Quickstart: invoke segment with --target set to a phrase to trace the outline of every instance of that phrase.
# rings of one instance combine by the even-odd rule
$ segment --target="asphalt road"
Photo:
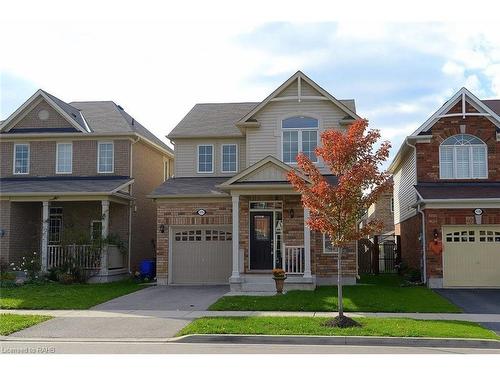
[[[333,345],[329,346],[307,345],[268,345],[254,344],[250,345],[228,344],[200,344],[145,342],[90,342],[81,341],[77,342],[39,341],[35,342],[25,341],[1,341],[0,346],[0,354],[37,353],[46,355],[55,354],[495,354],[500,355],[500,349],[433,348],[398,347],[376,346],[347,346]]]

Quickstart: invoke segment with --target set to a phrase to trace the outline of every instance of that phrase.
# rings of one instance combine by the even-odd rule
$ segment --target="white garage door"
[[[193,227],[186,228],[172,228],[172,242],[171,267],[172,277],[171,282],[175,284],[227,284],[231,275],[232,259],[232,237],[231,228]]]
[[[443,239],[444,243],[443,260],[443,285],[446,287],[500,287],[500,226],[475,225],[477,226],[447,226],[443,227]]]

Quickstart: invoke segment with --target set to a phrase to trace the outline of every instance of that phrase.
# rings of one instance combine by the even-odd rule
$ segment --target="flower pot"
[[[274,281],[275,279],[276,290],[277,294],[282,294],[283,292],[284,284],[286,277],[281,277],[279,278],[273,277]]]

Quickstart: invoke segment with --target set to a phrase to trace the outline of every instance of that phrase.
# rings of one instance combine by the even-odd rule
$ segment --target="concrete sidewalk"
[[[338,314],[335,312],[298,312],[292,311],[288,312],[274,311],[189,311],[141,310],[32,310],[9,310],[1,309],[0,314],[19,314],[46,315],[55,317],[74,318],[161,318],[184,319],[194,319],[202,317],[229,317],[272,316],[276,317],[280,316],[289,317],[330,317]],[[481,314],[459,313],[394,313],[348,312],[344,314],[351,317],[405,318],[428,320],[455,320],[475,322],[479,323],[486,322],[500,322],[500,314]]]

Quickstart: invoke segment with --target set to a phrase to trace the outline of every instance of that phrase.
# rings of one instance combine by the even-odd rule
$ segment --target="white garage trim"
[[[443,250],[442,254],[443,286],[446,288],[500,288],[500,225],[485,225],[464,225],[442,226],[442,232]]]

